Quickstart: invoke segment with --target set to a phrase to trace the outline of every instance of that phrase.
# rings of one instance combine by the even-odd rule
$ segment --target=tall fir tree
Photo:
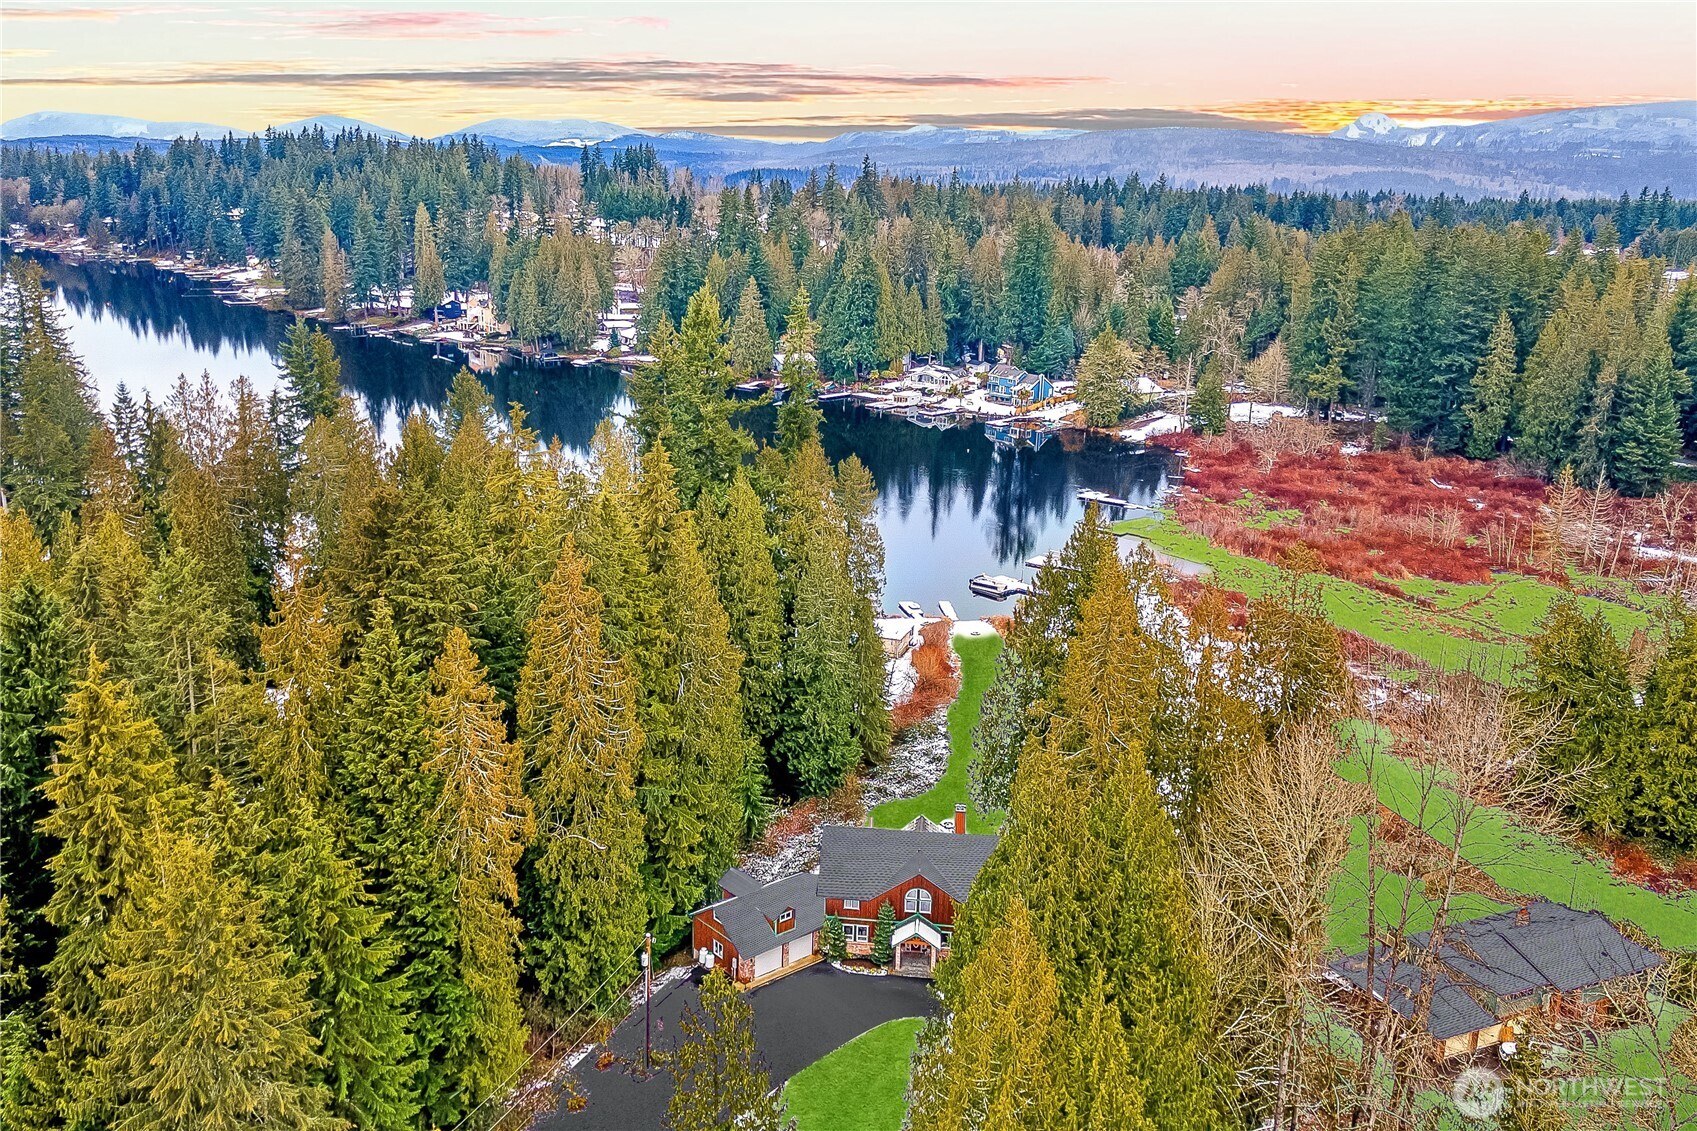
[[[771,1085],[769,1073],[755,1043],[753,1010],[721,970],[709,974],[701,986],[699,1009],[687,1008],[680,1023],[681,1037],[672,1071],[674,1086],[663,1125],[666,1131],[721,1131],[730,1127],[755,1131],[782,1131],[787,1125],[781,1096]]]
[[[441,306],[446,294],[444,265],[437,248],[430,216],[425,204],[420,201],[415,212],[413,227],[413,288],[412,305],[415,315],[427,310],[433,313],[437,307]]]
[[[759,288],[754,279],[750,276],[741,294],[730,337],[730,359],[733,370],[744,379],[768,373],[773,365],[773,345]]]
[[[527,762],[527,790],[536,814],[537,833],[521,868],[520,914],[525,926],[523,947],[526,968],[546,999],[560,1009],[608,1005],[636,973],[636,953],[648,915],[641,871],[644,850],[643,818],[636,799],[637,767],[643,740],[627,668],[604,646],[600,596],[586,584],[586,564],[568,541],[543,592],[530,628],[531,644],[518,686],[518,732]]]
[[[502,709],[463,630],[455,628],[432,669],[432,691],[426,702],[435,753],[424,769],[441,778],[439,816],[457,882],[456,899],[459,975],[470,995],[471,1030],[453,1060],[460,1091],[479,1102],[510,1081],[524,1057],[525,1030],[519,998],[517,946],[520,925],[512,910],[517,898],[516,866],[534,829],[529,801],[523,790],[523,757],[517,745],[508,741]]]
[[[118,912],[109,929],[110,958],[103,977],[105,1046],[95,1075],[120,1127],[160,1131],[188,1126],[224,1131],[261,1126],[292,1126],[307,1131],[334,1131],[342,1122],[327,1112],[328,1093],[312,1078],[322,1062],[308,1024],[312,1011],[305,993],[307,974],[287,972],[288,955],[278,946],[265,918],[263,905],[240,879],[215,871],[212,850],[186,836],[157,827],[149,833],[148,865],[133,878],[132,896]]]
[[[1519,377],[1516,362],[1516,336],[1508,313],[1505,309],[1499,315],[1488,342],[1487,353],[1472,380],[1471,398],[1465,409],[1469,427],[1468,431],[1467,454],[1476,459],[1490,458],[1501,450],[1510,424]]]

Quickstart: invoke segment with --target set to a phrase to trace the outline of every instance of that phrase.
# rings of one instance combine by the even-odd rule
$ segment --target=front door
[[[897,956],[897,969],[903,973],[929,974],[932,968],[933,956],[930,946],[921,940],[910,940],[902,944]]]

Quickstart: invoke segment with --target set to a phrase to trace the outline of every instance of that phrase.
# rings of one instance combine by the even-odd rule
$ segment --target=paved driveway
[[[822,962],[747,994],[754,1011],[756,1039],[775,1086],[863,1032],[896,1018],[931,1015],[936,1005],[927,982],[897,977],[874,977],[845,974]],[[613,1067],[601,1073],[590,1056],[578,1064],[578,1079],[589,1104],[574,1114],[561,1109],[536,1121],[538,1131],[659,1131],[673,1087],[669,1073],[662,1072],[642,1083]],[[653,1003],[655,1049],[672,1049],[682,1033],[678,1023],[685,1006],[698,1006],[698,989],[688,980],[672,986]],[[623,1057],[640,1061],[643,1045],[643,1014],[639,1008],[614,1034],[610,1046]]]

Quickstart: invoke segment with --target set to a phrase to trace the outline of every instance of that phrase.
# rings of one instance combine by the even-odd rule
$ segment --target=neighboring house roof
[[[991,380],[1005,380],[1017,382],[1028,375],[1019,367],[1006,363],[998,363],[989,370],[989,376]]]
[[[821,829],[818,893],[825,898],[868,898],[879,895],[912,878],[922,877],[956,900],[965,900],[973,881],[999,839],[995,835],[961,834],[913,829],[882,829],[830,824]]]
[[[710,905],[716,919],[739,954],[751,956],[770,950],[786,940],[806,935],[820,928],[824,917],[823,902],[817,890],[818,877],[812,872],[801,872]],[[720,879],[721,888],[734,891],[752,877],[733,867]],[[774,925],[784,910],[794,911],[794,925],[780,934]]]
[[[726,871],[720,880],[719,885],[721,889],[730,893],[732,897],[746,895],[757,890],[763,885],[756,878],[738,868],[732,867]]]
[[[1464,988],[1471,985],[1503,1001],[1545,991],[1568,992],[1644,972],[1661,964],[1661,957],[1626,938],[1597,911],[1580,911],[1547,901],[1536,901],[1521,909],[1513,909],[1452,926],[1446,932],[1438,957],[1444,969],[1436,974],[1429,1030],[1434,1038],[1444,1039],[1485,1028],[1498,1020]],[[1375,950],[1374,991],[1408,1019],[1421,983],[1421,971],[1408,959],[1393,963],[1382,946]],[[1367,990],[1366,952],[1333,963],[1330,971],[1362,990]],[[1423,932],[1408,937],[1407,953],[1418,953],[1425,949],[1431,933]]]

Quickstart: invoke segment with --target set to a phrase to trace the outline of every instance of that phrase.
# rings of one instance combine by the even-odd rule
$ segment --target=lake
[[[981,572],[1031,578],[1025,559],[1059,547],[1085,509],[1076,492],[1093,488],[1147,507],[1159,504],[1175,465],[1160,452],[1140,453],[1096,436],[1052,435],[1035,449],[994,444],[979,423],[937,430],[855,406],[826,405],[822,441],[833,460],[856,454],[871,470],[879,489],[878,517],[886,548],[885,606],[912,599],[935,613],[938,600],[949,600],[963,617],[1008,610],[1008,605],[971,594],[966,581]],[[244,375],[263,392],[277,386],[276,353],[291,316],[251,307],[228,307],[202,284],[140,265],[78,264],[43,255],[40,260],[72,341],[107,408],[120,382],[139,401],[145,391],[160,402],[181,375],[208,373],[222,385]],[[607,367],[539,370],[515,364],[480,375],[498,404],[519,403],[544,439],[558,438],[566,449],[584,453],[598,422],[631,409],[621,375]],[[434,357],[429,347],[338,332],[331,334],[342,360],[344,389],[360,399],[385,436],[393,438],[407,412],[440,405],[460,361],[458,354]],[[755,431],[769,426],[769,411],[750,413]]]

